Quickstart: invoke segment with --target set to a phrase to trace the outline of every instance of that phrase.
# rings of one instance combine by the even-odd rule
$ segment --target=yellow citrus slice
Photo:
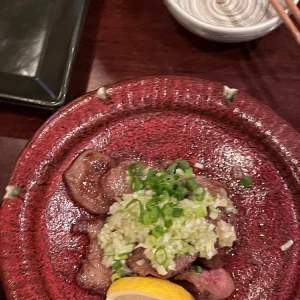
[[[126,277],[118,280],[112,283],[107,293],[107,300],[176,300],[195,300],[193,296],[182,287],[167,280],[155,278],[141,277]]]

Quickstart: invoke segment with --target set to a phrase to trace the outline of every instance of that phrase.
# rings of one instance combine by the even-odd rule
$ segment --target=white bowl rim
[[[255,25],[239,27],[224,27],[216,25],[213,25],[202,21],[191,15],[182,8],[173,0],[165,0],[165,2],[169,3],[169,5],[173,7],[178,13],[182,15],[190,21],[196,25],[200,25],[204,29],[216,32],[229,33],[251,33],[251,32],[270,27],[274,26],[280,19],[280,17],[276,16],[268,20]],[[298,0],[293,0],[296,5],[300,1]]]

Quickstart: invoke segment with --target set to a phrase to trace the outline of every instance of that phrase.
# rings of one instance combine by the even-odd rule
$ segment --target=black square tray
[[[88,0],[0,0],[0,101],[53,108],[58,107],[64,104],[71,69],[85,16]]]

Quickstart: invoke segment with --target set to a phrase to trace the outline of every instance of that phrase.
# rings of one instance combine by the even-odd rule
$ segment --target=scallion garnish
[[[167,254],[163,246],[159,246],[155,252],[155,255],[154,256],[157,263],[161,265],[165,264],[168,258]]]
[[[204,188],[203,190],[200,194],[194,193],[194,194],[193,196],[196,201],[202,201],[204,200],[207,193],[207,192]]]
[[[202,267],[200,266],[196,266],[195,269],[196,273],[202,273],[203,271]]]
[[[122,262],[119,260],[118,260],[114,262],[112,266],[112,267],[114,271],[118,271],[122,266]]]
[[[173,204],[169,203],[168,203],[164,205],[162,209],[163,216],[166,217],[171,216],[173,211]]]
[[[143,223],[144,213],[144,208],[140,200],[136,199],[132,199],[125,207],[125,209],[126,209],[132,205],[133,204],[137,202],[139,203],[140,211],[139,222]]]
[[[169,228],[173,225],[173,221],[170,219],[166,219],[164,222],[164,226],[167,228]]]
[[[200,187],[200,185],[196,183],[195,179],[194,178],[190,178],[192,179],[188,179],[186,182],[186,185],[189,190],[193,191],[199,187]]]
[[[166,171],[170,174],[174,174],[176,170],[177,166],[177,163],[174,163],[172,164],[168,167]]]
[[[141,206],[141,203],[140,200],[139,200],[135,198],[136,199],[132,199],[125,207],[125,209],[126,209],[132,205],[133,204],[137,202],[139,202]]]
[[[188,169],[186,169],[184,173],[185,178],[190,179],[188,178],[193,178],[194,176],[193,170],[190,168]]]
[[[128,257],[128,253],[122,253],[118,255],[118,258],[122,260],[126,260]]]
[[[121,278],[121,274],[119,273],[114,273],[111,278],[112,283],[113,282]]]
[[[183,209],[181,208],[174,208],[172,214],[173,217],[178,218],[182,216],[183,214]]]
[[[170,197],[169,193],[168,192],[164,192],[163,194],[159,196],[159,198],[162,202],[167,201],[169,201]]]
[[[145,225],[149,225],[154,223],[158,221],[159,215],[160,210],[159,207],[154,207],[149,210],[145,211],[143,216],[141,217],[142,219],[142,223]]]
[[[156,173],[153,169],[149,169],[146,177],[145,182],[149,184],[153,182],[154,178],[154,177]]]
[[[154,207],[158,205],[159,199],[157,198],[152,198],[152,199],[148,201],[146,205],[147,209],[149,209],[149,210]]]
[[[178,183],[176,188],[174,192],[174,196],[179,200],[183,200],[184,199],[188,192],[187,188],[184,187],[182,183]]]
[[[143,182],[139,179],[137,178],[133,178],[130,183],[130,189],[134,192],[142,189],[144,185],[143,186]]]
[[[186,160],[176,159],[175,162],[177,164],[178,168],[182,169],[184,171],[190,168],[191,168],[190,165]]]
[[[156,226],[151,232],[152,235],[157,238],[163,235],[165,232],[162,226]]]
[[[251,187],[252,183],[252,177],[247,175],[245,175],[244,177],[243,175],[242,182],[243,186],[246,188],[247,188]]]
[[[128,171],[130,176],[141,176],[143,173],[144,168],[142,164],[139,162],[135,162],[131,164],[128,167]]]

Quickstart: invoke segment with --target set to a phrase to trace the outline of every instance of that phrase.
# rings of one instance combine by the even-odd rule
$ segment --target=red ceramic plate
[[[238,233],[238,243],[234,254],[225,266],[232,274],[237,288],[231,299],[289,300],[300,299],[299,213],[300,209],[300,135],[269,109],[241,91],[233,102],[228,102],[222,97],[223,87],[219,84],[189,77],[150,77],[107,86],[105,91],[111,100],[103,101],[94,91],[68,105],[51,118],[38,132],[22,153],[13,172],[9,185],[24,187],[24,192],[18,197],[4,199],[1,209],[1,271],[8,299],[54,299],[58,300],[73,299],[103,299],[98,296],[91,295],[77,286],[74,280],[87,244],[87,238],[83,235],[75,235],[69,231],[78,218],[89,215],[73,203],[62,180],[62,175],[77,155],[85,149],[96,149],[105,152],[114,157],[147,157],[153,159],[167,159],[186,158],[192,163],[199,162],[204,164],[210,176],[228,185],[239,212]],[[240,182],[231,178],[231,168],[237,165],[253,178],[253,188],[244,189]],[[280,246],[291,239],[296,243],[285,252],[280,250]]]

